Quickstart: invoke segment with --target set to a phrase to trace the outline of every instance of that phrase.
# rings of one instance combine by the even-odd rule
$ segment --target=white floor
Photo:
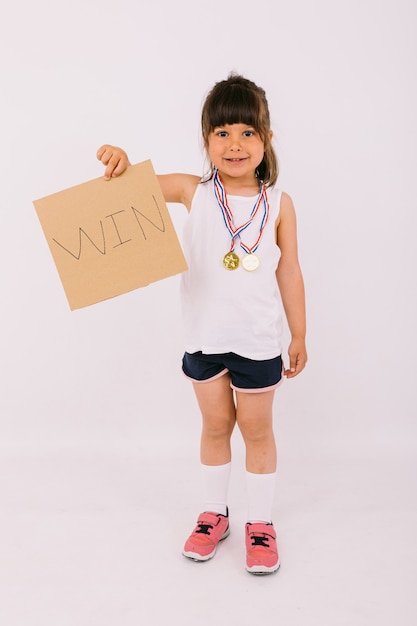
[[[243,625],[273,623],[289,626],[361,626],[393,624],[413,626],[417,623],[416,585],[417,581],[417,508],[415,484],[416,462],[405,454],[353,457],[298,452],[297,458],[281,455],[275,517],[282,562],[280,570],[272,576],[254,577],[244,570],[243,526],[245,519],[245,496],[239,457],[232,474],[230,507],[232,532],[211,562],[197,564],[181,556],[182,543],[193,526],[198,509],[198,470],[189,474],[194,461],[180,452],[170,458],[164,450],[147,452],[144,445],[139,449],[79,450],[10,450],[1,454],[0,481],[1,512],[0,525],[0,623],[5,626],[119,626],[180,624],[184,626],[218,624]]]

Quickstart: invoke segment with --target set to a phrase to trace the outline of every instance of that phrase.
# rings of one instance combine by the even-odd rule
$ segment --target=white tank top
[[[241,265],[235,270],[225,269],[222,262],[231,245],[231,236],[226,227],[221,210],[215,196],[213,180],[199,184],[194,195],[190,213],[184,228],[183,246],[189,269],[181,276],[181,289],[186,351],[190,353],[201,351],[206,354],[218,354],[232,352],[253,360],[265,360],[281,355],[282,305],[275,273],[280,255],[276,240],[275,224],[280,210],[281,190],[269,187],[267,194],[270,207],[270,214],[256,253],[260,260],[260,267],[254,271],[246,271]],[[249,218],[257,197],[228,196],[228,203],[234,218],[235,227],[242,224]],[[262,204],[254,221],[241,235],[242,242],[249,247],[253,246],[258,238],[263,209]],[[245,254],[237,239],[235,251],[241,259]]]

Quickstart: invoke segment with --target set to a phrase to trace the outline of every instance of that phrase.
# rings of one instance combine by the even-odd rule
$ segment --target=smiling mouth
[[[244,158],[226,158],[227,161],[232,162],[239,162],[243,161],[247,159],[247,157],[242,157]]]

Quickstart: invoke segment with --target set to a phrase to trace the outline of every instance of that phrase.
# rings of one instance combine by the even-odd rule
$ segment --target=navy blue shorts
[[[185,352],[182,364],[182,368],[185,375],[194,382],[199,383],[209,382],[229,372],[231,383],[231,387],[239,391],[252,392],[268,391],[277,387],[282,382],[283,366],[281,356],[266,360],[254,360],[242,357],[234,353],[216,354],[205,355],[201,352],[190,354]]]

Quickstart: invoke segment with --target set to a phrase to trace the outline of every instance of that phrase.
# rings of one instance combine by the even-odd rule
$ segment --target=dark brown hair
[[[207,96],[203,106],[201,119],[204,144],[207,150],[209,134],[217,127],[227,124],[243,123],[253,127],[259,134],[264,144],[264,157],[257,169],[257,176],[267,186],[271,186],[276,183],[278,176],[278,161],[270,137],[270,118],[268,104],[264,90],[251,81],[239,75],[232,73],[226,80],[216,83]],[[213,175],[213,166],[210,174]]]

